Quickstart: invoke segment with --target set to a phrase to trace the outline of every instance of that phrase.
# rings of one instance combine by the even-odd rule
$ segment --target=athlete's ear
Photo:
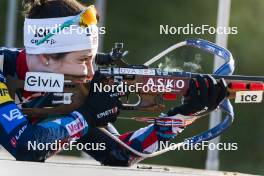
[[[39,56],[40,62],[43,64],[41,65],[48,66],[49,66],[50,62],[50,58],[46,55],[44,54],[40,54]]]

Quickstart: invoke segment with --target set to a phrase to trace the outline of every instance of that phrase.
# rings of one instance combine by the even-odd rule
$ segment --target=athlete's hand
[[[227,90],[226,92],[227,87],[226,83],[223,78],[218,82],[210,75],[202,76],[198,75],[196,79],[190,79],[188,94],[184,97],[182,105],[171,109],[168,111],[168,115],[171,116],[178,114],[189,116],[200,116],[205,115],[216,109],[218,106],[226,96]]]
[[[99,92],[99,90],[94,91],[94,85],[99,83],[105,79],[99,72],[96,72],[90,84],[90,89],[89,94],[86,99],[84,103],[77,111],[78,111],[84,116],[87,121],[89,125],[96,126],[105,126],[110,122],[115,122],[116,118],[119,113],[119,108],[121,108],[122,104],[119,100],[119,95],[115,93],[111,92]]]

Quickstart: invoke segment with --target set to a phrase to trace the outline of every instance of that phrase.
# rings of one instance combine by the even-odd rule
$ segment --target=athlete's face
[[[92,50],[85,50],[81,51],[76,51],[65,55],[64,58],[58,59],[49,59],[49,70],[52,72],[56,73],[60,73],[68,75],[77,76],[82,76],[83,78],[87,78],[88,80],[92,79],[93,75],[94,75],[93,62],[94,57],[96,52],[92,52]]]

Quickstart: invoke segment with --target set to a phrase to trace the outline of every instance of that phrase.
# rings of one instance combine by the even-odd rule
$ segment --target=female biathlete
[[[25,13],[24,32],[24,43],[25,49],[13,49],[1,48],[0,54],[0,144],[11,154],[18,160],[29,161],[45,161],[45,159],[55,152],[51,149],[39,150],[40,149],[29,150],[29,142],[42,143],[53,143],[59,140],[66,142],[73,140],[83,144],[90,143],[105,143],[105,150],[83,150],[104,165],[121,166],[130,166],[138,157],[119,145],[112,139],[99,130],[97,126],[104,125],[115,122],[117,116],[122,106],[118,99],[105,92],[90,92],[81,107],[77,108],[67,115],[59,116],[54,120],[37,123],[31,123],[22,112],[18,105],[22,101],[30,97],[33,93],[22,90],[16,93],[16,103],[10,96],[6,82],[6,78],[11,76],[17,79],[24,80],[27,72],[35,72],[58,73],[79,77],[90,80],[94,84],[100,77],[99,73],[94,74],[92,62],[97,53],[98,41],[98,35],[96,23],[96,13],[93,6],[85,7],[74,0],[25,0],[24,5],[26,9]],[[223,79],[218,82],[210,76],[198,76],[195,80],[191,78],[188,96],[181,105],[172,109],[153,123],[136,131],[126,133],[121,135],[117,134],[119,138],[135,150],[146,153],[152,153],[158,150],[160,141],[167,141],[172,139],[184,129],[173,126],[163,126],[163,124],[173,123],[173,118],[179,114],[186,116],[206,114],[214,110],[225,97],[226,93],[226,85]],[[88,20],[86,26],[90,33],[80,33],[76,30],[58,33],[48,37],[50,30],[40,33],[38,29],[40,28],[44,29],[63,24],[67,21],[77,19],[78,15],[87,10]],[[42,106],[46,99],[38,98],[26,103],[26,107],[38,107]],[[96,116],[99,114],[105,114],[102,116]],[[112,113],[103,113],[107,111]],[[71,29],[65,28],[66,31]],[[83,24],[79,24],[80,28]]]

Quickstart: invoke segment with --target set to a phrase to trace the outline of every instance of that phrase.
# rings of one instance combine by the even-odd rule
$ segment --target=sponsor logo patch
[[[119,74],[123,74],[136,75],[155,75],[155,69],[139,69],[123,68],[119,68]],[[116,70],[115,71],[116,73]]]
[[[26,75],[24,88],[26,91],[37,92],[63,92],[64,84],[64,76],[63,74],[49,73],[31,72],[27,72]]]
[[[77,119],[70,123],[66,125],[66,128],[70,136],[76,135],[78,133],[84,129],[85,127],[81,120],[78,118]]]
[[[262,102],[263,96],[263,91],[240,91],[236,93],[235,103],[258,103]]]
[[[4,129],[8,134],[17,127],[23,123],[27,121],[25,117],[24,117],[22,113],[17,107],[15,104],[9,104],[9,105],[1,107],[0,110],[0,123]]]
[[[0,104],[7,103],[5,102],[13,101],[8,92],[7,86],[3,83],[0,83]]]
[[[187,79],[170,78],[158,77],[146,77],[148,76],[144,77],[143,82],[145,85],[154,86],[159,86],[167,88],[169,88],[173,91],[178,91],[187,90],[188,83]]]
[[[11,138],[10,142],[13,147],[16,148],[17,142],[22,134],[25,130],[27,127],[27,125],[24,125],[17,133],[14,137]]]
[[[103,118],[107,116],[112,115],[117,113],[118,109],[119,108],[115,107],[113,108],[108,110],[104,112],[97,114],[97,117],[98,119]]]

